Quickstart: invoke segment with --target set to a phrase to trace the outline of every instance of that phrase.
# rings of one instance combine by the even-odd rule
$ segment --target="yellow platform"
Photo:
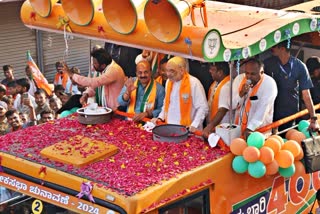
[[[60,162],[74,165],[75,166],[80,167],[116,154],[118,152],[118,148],[114,145],[101,141],[94,140],[83,136],[77,135],[69,139],[59,142],[51,146],[45,148],[39,153],[44,157]]]

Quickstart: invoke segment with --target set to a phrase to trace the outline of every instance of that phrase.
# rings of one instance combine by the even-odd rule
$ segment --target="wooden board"
[[[60,162],[74,165],[75,166],[81,167],[113,155],[118,152],[118,148],[112,144],[108,144],[102,141],[93,140],[87,137],[77,135],[67,140],[56,143],[51,146],[45,148],[39,153],[44,157]]]

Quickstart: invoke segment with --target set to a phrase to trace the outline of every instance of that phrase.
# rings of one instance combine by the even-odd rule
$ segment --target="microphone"
[[[252,81],[251,79],[247,79],[246,83],[247,85],[251,85]]]

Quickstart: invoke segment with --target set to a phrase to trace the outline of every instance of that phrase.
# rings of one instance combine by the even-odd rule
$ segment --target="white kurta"
[[[273,78],[263,73],[264,78],[257,92],[254,97],[249,97],[252,89],[244,96],[240,99],[239,92],[239,88],[243,78],[245,77],[245,74],[241,74],[234,79],[233,86],[233,105],[236,105],[236,114],[235,119],[240,114],[244,114],[248,117],[248,121],[247,128],[253,131],[259,128],[272,123],[273,121],[274,102],[277,95],[277,87],[276,83]],[[251,103],[251,107],[249,113],[245,112],[245,104],[247,99],[250,99]]]
[[[228,109],[228,111],[223,118],[220,123],[230,123],[230,85],[230,81],[229,81],[221,88],[218,101],[219,101],[218,105],[218,109],[220,108],[224,108]],[[208,102],[209,108],[209,113],[207,117],[207,123],[209,123],[211,111],[212,106],[211,105],[214,98],[215,92],[216,94],[216,89],[218,86],[218,84],[209,98]]]
[[[204,89],[202,85],[198,79],[190,75],[191,92],[192,100],[191,119],[192,123],[189,125],[199,129],[203,129],[203,122],[208,112],[208,105]],[[180,97],[179,99],[181,81],[173,82],[173,85],[170,97],[170,102],[168,111],[167,122],[169,124],[180,124],[181,117],[180,110]],[[164,112],[164,104],[158,118],[165,119]]]

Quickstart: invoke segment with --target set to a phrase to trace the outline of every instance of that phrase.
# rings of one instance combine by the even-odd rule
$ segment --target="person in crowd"
[[[29,120],[29,116],[25,113],[20,112],[19,115],[21,120],[23,124],[27,123]]]
[[[28,93],[30,86],[29,80],[26,78],[23,78],[16,80],[17,87],[16,88],[20,96],[17,97],[14,101],[14,108],[21,112],[29,114],[32,113],[29,111],[30,107],[25,105],[24,104],[23,100],[27,98],[31,100],[32,104],[32,105],[35,109],[37,106],[35,99],[32,95]]]
[[[35,93],[35,101],[37,105],[37,108],[36,106],[35,110],[36,117],[39,121],[41,117],[41,113],[46,110],[50,110],[50,107],[47,100],[46,96],[46,92],[44,90],[40,89],[38,89]]]
[[[235,118],[235,124],[240,125],[241,129],[242,136],[246,138],[253,132],[259,128],[272,123],[273,118],[274,106],[274,102],[278,93],[276,84],[272,77],[265,74],[263,68],[263,63],[259,60],[255,58],[250,58],[244,63],[244,67],[245,73],[238,75],[235,79],[233,83],[233,104],[237,105],[236,109]],[[266,135],[271,134],[269,131]]]
[[[56,65],[56,73],[54,79],[54,86],[61,85],[62,85],[65,90],[67,85],[67,84],[70,80],[70,79],[67,73],[63,70],[64,66],[64,63],[61,61],[57,61],[55,67]]]
[[[101,106],[108,107],[115,110],[118,106],[117,98],[124,84],[125,79],[125,75],[122,69],[116,62],[112,60],[111,55],[107,53],[105,49],[99,49],[92,52],[91,55],[93,58],[93,63],[96,71],[99,72],[99,76],[93,78],[81,76],[73,73],[66,66],[65,69],[69,76],[78,84],[88,87],[81,97],[80,102],[84,105],[86,104],[89,97],[96,95],[96,101],[100,107]]]
[[[6,86],[7,86],[7,85],[9,82],[14,80],[15,79],[14,77],[14,73],[13,75],[14,70],[12,65],[5,65],[3,66],[3,70],[5,78],[5,79],[2,80],[1,83],[2,84]]]
[[[6,88],[7,86],[7,95],[10,95],[14,100],[18,98],[20,95],[17,90],[17,85],[15,79],[14,81],[10,81],[7,85]]]
[[[33,78],[32,71],[31,67],[28,64],[25,68],[26,79],[27,78],[29,80],[30,86],[28,93],[32,95],[33,97],[34,95],[34,94],[37,90],[38,89],[35,81]]]
[[[300,60],[290,54],[290,50],[287,46],[289,42],[284,41],[271,48],[273,56],[269,58],[264,61],[265,67],[265,73],[272,77],[276,82],[278,89],[278,95],[275,102],[274,112],[274,116],[273,120],[276,121],[296,113],[299,111],[299,91],[301,92],[303,101],[305,105],[308,110],[311,121],[309,128],[313,130],[319,129],[319,125],[318,123],[309,89],[313,87],[311,79],[305,64]],[[279,131],[286,129],[294,125],[295,121],[291,121],[279,127]]]
[[[54,96],[59,97],[57,98],[61,99],[61,93],[64,93],[65,89],[62,85],[55,85],[54,88]]]
[[[308,69],[310,76],[312,80],[313,84],[314,87],[310,89],[311,96],[314,104],[319,104],[320,102],[320,58],[316,56],[311,56],[313,57],[308,58],[306,62],[306,65]],[[317,113],[320,113],[320,110],[317,110]]]
[[[68,82],[65,89],[65,93],[68,93],[73,95],[76,94],[81,94],[81,93],[78,88],[78,85],[72,78],[71,81]],[[80,69],[76,67],[72,67],[70,70],[73,74],[77,74],[80,75]]]
[[[29,114],[30,120],[30,121],[24,124],[20,118],[19,113],[16,109],[8,110],[5,114],[6,117],[9,125],[10,125],[10,127],[7,131],[7,133],[12,132],[32,126],[37,124],[36,122],[36,118],[34,108],[30,99],[29,98],[25,98],[23,102],[24,102],[24,105],[29,107],[30,115]]]
[[[0,100],[6,103],[8,108],[8,110],[14,109],[14,98],[13,100],[12,96],[8,95],[10,96],[5,96]]]
[[[202,124],[208,112],[208,106],[204,89],[202,85],[199,80],[191,75],[187,71],[187,64],[186,60],[180,57],[173,57],[167,62],[166,71],[168,78],[166,85],[166,92],[163,106],[158,118],[153,118],[151,122],[155,123],[159,120],[171,124],[176,124],[183,125],[189,127],[189,131],[193,132],[197,129],[202,129],[203,124]]]
[[[7,119],[5,115],[8,110],[8,107],[6,103],[2,101],[0,101],[0,135],[2,135],[6,134],[6,130],[7,131],[9,126],[8,125]]]
[[[156,81],[162,85],[164,87],[165,87],[167,79],[166,70],[166,66],[169,59],[168,56],[166,56],[162,58],[159,63],[159,67],[157,71],[156,78],[155,76],[155,81]]]
[[[60,116],[57,113],[58,110],[62,107],[62,103],[60,99],[57,97],[52,97],[49,99],[49,103],[50,109],[52,109],[55,113],[55,119],[56,119]]]
[[[68,102],[68,101],[72,95],[69,93],[61,92],[60,94],[60,98],[62,105],[63,105]]]
[[[207,116],[207,125],[203,131],[203,136],[208,139],[209,134],[214,131],[216,126],[221,123],[225,123],[230,122],[230,116],[228,112],[230,108],[230,68],[228,62],[218,62],[213,64],[210,64],[209,71],[214,81],[211,85],[209,89],[208,96],[208,100],[209,112]]]
[[[131,77],[135,76],[135,71],[136,65],[135,60],[137,55],[141,54],[142,50],[134,48],[118,45],[111,43],[107,43],[106,41],[105,45],[105,49],[107,52],[116,63],[122,68],[125,73],[125,75]]]
[[[157,117],[159,114],[163,105],[163,103],[165,92],[163,86],[156,82],[152,77],[151,67],[149,61],[143,60],[137,63],[136,70],[136,78],[129,77],[125,83],[125,84],[118,97],[118,101],[120,106],[127,106],[127,113],[135,114],[132,119],[136,122],[140,121],[144,118],[150,118]]]
[[[42,111],[40,115],[41,115],[39,122],[40,124],[45,123],[51,121],[53,121],[55,119],[54,114],[55,116],[55,112],[54,111],[50,109],[45,109],[47,110]]]
[[[0,100],[7,94],[7,90],[5,85],[1,84],[0,85]]]

